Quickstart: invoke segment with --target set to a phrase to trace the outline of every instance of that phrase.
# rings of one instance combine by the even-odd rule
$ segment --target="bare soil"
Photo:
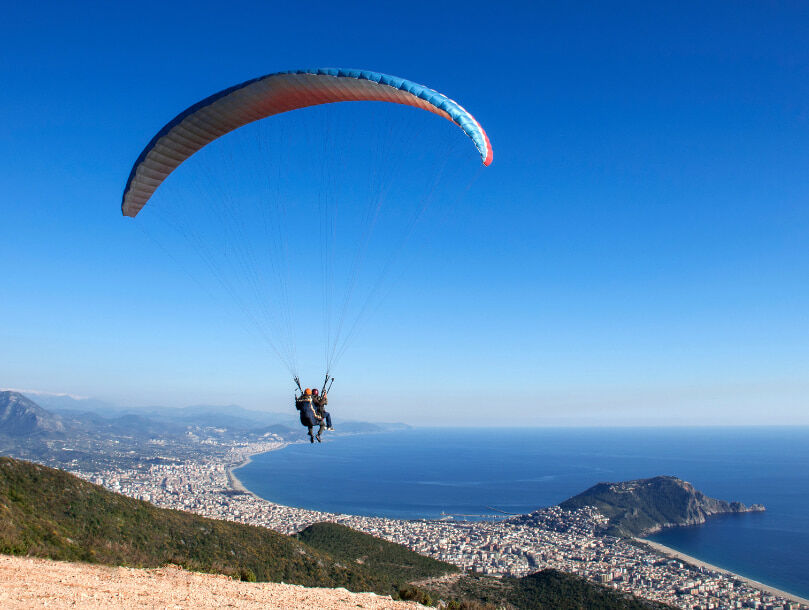
[[[418,603],[397,601],[371,593],[352,593],[344,589],[310,588],[280,583],[245,583],[223,576],[190,572],[175,566],[152,569],[138,569],[63,562],[34,558],[0,555],[0,609],[31,608],[150,608],[181,609],[213,608],[282,609],[315,608],[322,610],[354,608],[399,610],[422,608]]]

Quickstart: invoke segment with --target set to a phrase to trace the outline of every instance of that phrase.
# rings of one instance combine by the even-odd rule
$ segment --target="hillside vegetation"
[[[473,600],[487,608],[547,609],[562,610],[672,610],[668,605],[637,598],[629,594],[591,583],[579,577],[550,569],[546,569],[521,578],[509,577],[498,577],[470,574],[457,579],[444,579],[424,583],[420,585],[432,598]]]
[[[284,582],[309,586],[344,587],[350,590],[395,593],[403,582],[392,577],[383,566],[378,570],[371,562],[361,565],[355,562],[337,561],[329,555],[295,539],[264,528],[211,519],[179,511],[158,508],[148,503],[113,493],[62,471],[8,458],[0,458],[0,553],[136,567],[156,567],[170,563],[190,570],[226,574],[248,580]],[[425,558],[403,548],[397,555],[406,565],[410,554],[413,577],[418,578],[432,576],[443,568],[446,572],[455,570],[454,566],[431,561],[429,571],[421,572],[418,566]],[[375,538],[356,533],[357,537]]]
[[[388,542],[335,523],[316,523],[296,534],[297,539],[316,549],[328,553],[331,557],[350,564],[372,566],[375,571],[383,572],[388,578],[403,583],[460,571],[457,567],[428,557],[417,554],[401,545]]]

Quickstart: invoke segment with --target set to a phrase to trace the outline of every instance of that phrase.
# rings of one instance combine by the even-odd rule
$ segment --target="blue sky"
[[[464,214],[420,227],[409,246],[412,258],[336,373],[335,411],[345,417],[426,424],[529,425],[785,423],[809,424],[809,50],[809,7],[802,3],[465,3],[461,6],[418,2],[395,8],[382,3],[200,3],[60,3],[7,7],[0,28],[0,216],[3,222],[0,243],[0,386],[92,396],[127,404],[233,403],[276,410],[286,406],[291,390],[288,374],[269,350],[150,243],[119,211],[121,191],[134,159],[155,132],[180,110],[214,92],[260,74],[298,67],[361,67],[414,79],[456,98],[484,125],[493,143],[494,161],[463,200]]]

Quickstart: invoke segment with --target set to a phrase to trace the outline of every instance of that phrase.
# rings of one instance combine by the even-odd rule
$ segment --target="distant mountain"
[[[166,459],[187,459],[202,454],[220,454],[228,444],[273,441],[295,441],[302,437],[306,429],[300,427],[296,410],[283,413],[253,411],[233,405],[223,406],[198,405],[182,408],[122,408],[102,402],[68,396],[32,393],[36,400],[17,391],[0,391],[0,454],[31,460],[57,467],[69,464],[71,468],[100,469],[147,461],[162,461]],[[391,429],[391,425],[344,421],[337,418],[337,435],[381,432]],[[38,400],[54,406],[55,412],[36,404]]]
[[[56,413],[52,416],[61,419],[67,427],[79,434],[85,434],[95,437],[122,436],[153,437],[165,438],[182,436],[190,431],[207,436],[211,432],[230,437],[263,437],[268,433],[291,434],[291,429],[278,426],[282,423],[297,422],[296,414],[253,411],[234,405],[221,406],[207,405],[198,405],[180,408],[166,407],[123,407],[90,398],[78,398],[67,395],[44,394],[32,393],[28,400]],[[275,426],[278,430],[270,430]]]
[[[764,511],[764,506],[755,504],[749,508],[738,502],[728,502],[708,497],[688,483],[672,476],[659,476],[654,478],[615,483],[600,483],[560,504],[562,508],[572,510],[587,506],[595,506],[609,521],[605,534],[620,536],[645,536],[669,527],[702,524],[712,515],[758,511]]]
[[[85,421],[95,419],[87,415],[92,414],[109,420],[128,416],[136,416],[150,420],[153,424],[157,422],[169,424],[171,433],[176,433],[176,428],[182,426],[192,426],[223,429],[233,432],[256,434],[259,430],[278,425],[294,426],[298,420],[298,415],[291,403],[288,411],[261,411],[249,409],[236,405],[194,405],[183,407],[146,406],[140,407],[124,407],[92,398],[78,398],[63,394],[46,394],[32,393],[27,397],[40,406],[63,415],[76,417]],[[339,423],[339,433],[371,433],[409,429],[408,424],[398,423],[373,423],[357,421],[343,421],[336,418]]]
[[[91,398],[79,398],[61,394],[32,394],[28,397],[41,406],[52,411],[79,413],[92,413],[107,418],[135,415],[172,422],[219,427],[227,426],[242,429],[248,429],[258,424],[269,425],[288,419],[288,414],[248,410],[236,405],[196,405],[178,408],[158,406],[126,407]]]
[[[291,408],[292,413],[269,412],[246,409],[237,405],[194,405],[180,408],[158,407],[146,407],[133,412],[141,413],[153,419],[208,427],[221,428],[237,431],[249,432],[259,427],[293,422],[297,419],[295,411]]]
[[[101,409],[103,413],[62,408],[57,414],[43,407],[38,402],[45,397],[43,402],[54,405],[53,398],[62,399],[56,402],[62,405],[82,402],[66,396],[37,396],[36,402],[20,393],[12,391],[2,391],[0,395],[0,433],[13,438],[49,437],[69,435],[73,438],[92,436],[98,438],[112,436],[167,436],[184,434],[187,427],[176,424],[156,421],[138,413],[126,413],[112,409]]]
[[[59,435],[65,433],[65,426],[61,418],[48,412],[22,394],[12,391],[0,391],[0,434],[12,438]]]
[[[335,427],[339,426],[339,432],[346,432],[354,434],[376,433],[387,432],[392,432],[412,429],[412,426],[402,423],[376,422],[366,422],[349,420],[343,421],[336,419]]]
[[[115,415],[123,409],[108,402],[92,398],[82,398],[64,394],[55,394],[35,392],[23,392],[28,398],[49,411],[66,411],[89,412],[100,414],[110,417]]]
[[[299,429],[294,429],[288,426],[280,424],[255,429],[254,434],[259,438],[274,434],[283,438],[301,435]]]

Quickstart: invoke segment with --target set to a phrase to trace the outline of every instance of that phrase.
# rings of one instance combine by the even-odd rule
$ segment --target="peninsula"
[[[748,507],[739,502],[728,502],[709,497],[695,489],[693,485],[674,476],[658,476],[658,477],[620,482],[602,482],[561,503],[561,507],[568,510],[574,510],[587,506],[595,507],[608,520],[602,532],[608,535],[623,537],[645,537],[666,528],[703,524],[711,516],[733,513],[760,512],[766,508],[758,503]]]

